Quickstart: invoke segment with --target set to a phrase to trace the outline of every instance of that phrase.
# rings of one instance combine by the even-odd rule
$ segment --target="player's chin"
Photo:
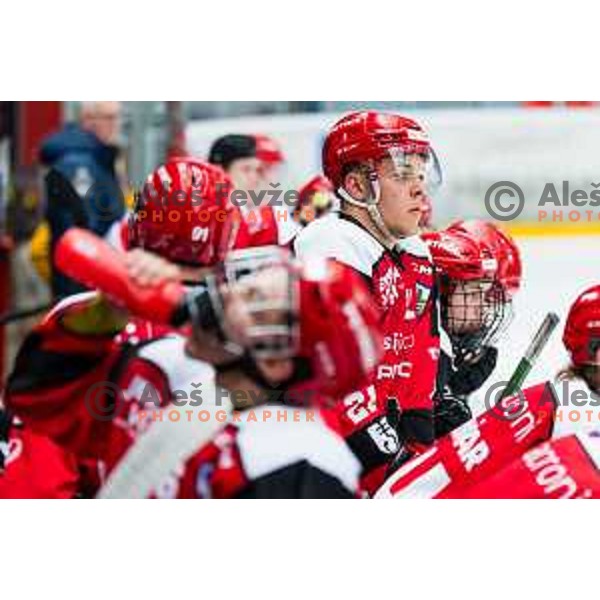
[[[454,327],[453,334],[460,335],[473,335],[479,333],[482,327],[480,323],[475,322],[473,323],[463,323],[459,325]]]
[[[415,209],[407,210],[403,216],[403,221],[401,229],[404,236],[408,236],[417,234],[419,230],[419,226],[422,218],[422,211],[418,208]]]

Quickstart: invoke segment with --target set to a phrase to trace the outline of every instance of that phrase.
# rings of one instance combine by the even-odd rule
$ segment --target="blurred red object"
[[[59,128],[62,122],[62,102],[54,101],[24,101],[18,103],[17,122],[17,164],[21,167],[28,167],[37,163],[40,143],[46,136]]]
[[[524,107],[531,108],[551,108],[555,107],[564,106],[572,108],[584,108],[593,107],[598,105],[598,101],[525,101],[521,103]]]

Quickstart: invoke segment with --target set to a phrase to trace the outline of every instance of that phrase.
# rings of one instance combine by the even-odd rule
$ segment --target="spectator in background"
[[[225,170],[232,180],[236,190],[255,193],[253,195],[247,194],[243,197],[231,201],[239,208],[242,218],[239,234],[244,241],[244,246],[249,247],[272,245],[277,245],[279,241],[278,215],[275,214],[273,207],[268,204],[270,197],[266,195],[260,196],[260,192],[266,191],[267,183],[264,178],[265,174],[265,165],[261,157],[261,150],[260,139],[253,135],[237,134],[228,134],[217,139],[211,147],[208,158],[209,162],[219,166]]]
[[[121,105],[117,102],[82,102],[78,123],[67,124],[62,130],[50,136],[43,142],[40,152],[40,162],[51,169],[46,178],[46,218],[49,226],[51,251],[64,232],[74,226],[84,227],[103,237],[114,222],[120,220],[124,213],[124,201],[115,167],[119,154],[119,142],[121,134]],[[83,287],[53,269],[51,277],[53,295],[57,298],[81,291]]]
[[[312,178],[303,185],[298,191],[298,201],[291,211],[291,219],[290,224],[285,233],[286,235],[283,240],[280,231],[280,244],[290,246],[298,233],[311,222],[321,217],[338,208],[338,202],[334,192],[334,188],[328,179],[320,174]]]
[[[241,134],[228,134],[217,139],[210,148],[208,159],[210,163],[218,165],[226,171],[233,181],[235,188],[243,191],[259,190],[263,181],[263,163],[257,154],[258,146],[256,136]]]
[[[281,149],[275,140],[263,134],[258,134],[253,136],[256,143],[256,156],[262,163],[262,174],[263,178],[267,183],[276,185],[282,183],[282,168],[285,162],[285,157]]]
[[[333,209],[337,207],[337,203],[333,186],[327,178],[321,175],[317,175],[304,184],[299,191],[299,198],[298,203],[293,212],[294,221],[298,223],[301,227],[308,225],[312,221],[325,215]]]

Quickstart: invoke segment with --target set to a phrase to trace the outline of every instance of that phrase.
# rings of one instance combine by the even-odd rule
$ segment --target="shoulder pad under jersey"
[[[352,221],[341,218],[338,213],[330,213],[324,217],[314,221],[304,228],[295,239],[294,248],[296,255],[302,260],[316,255],[320,257],[331,258],[349,266],[370,278],[373,273],[373,267],[381,257],[385,249],[370,233]]]
[[[399,240],[396,246],[398,250],[406,252],[416,257],[425,259],[432,260],[430,251],[428,246],[419,235],[413,235]]]
[[[162,371],[169,382],[169,386],[172,391],[177,390],[190,391],[190,385],[205,382],[214,382],[215,374],[214,367],[206,362],[192,358],[185,352],[186,338],[177,334],[170,334],[165,337],[153,340],[140,346],[137,356],[152,363]]]

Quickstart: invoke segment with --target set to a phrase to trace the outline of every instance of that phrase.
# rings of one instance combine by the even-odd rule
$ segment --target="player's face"
[[[232,179],[236,189],[247,191],[260,189],[263,182],[263,175],[264,173],[262,161],[256,158],[242,158],[232,162],[227,171]]]
[[[293,334],[290,322],[290,314],[294,309],[290,292],[290,273],[285,266],[273,265],[269,268],[264,268],[243,277],[238,281],[230,283],[222,292],[224,303],[224,320],[223,327],[229,338],[241,346],[249,349],[262,358],[279,359],[293,351]]]
[[[285,333],[287,329],[286,324],[289,318],[289,310],[285,309],[289,292],[288,272],[284,268],[275,266],[270,269],[251,274],[231,286],[225,296],[225,328],[231,338],[235,339],[242,346],[259,350],[265,350],[267,346],[278,348],[290,341]],[[263,376],[271,385],[275,386],[287,380],[292,376],[294,365],[291,358],[255,358],[256,366]]]
[[[419,155],[409,155],[402,166],[398,166],[390,157],[377,162],[376,169],[380,187],[380,198],[379,209],[386,225],[392,234],[399,237],[416,234],[425,206],[425,184],[426,162],[424,158]]]
[[[229,340],[254,353],[266,352],[270,347],[272,353],[284,352],[289,355],[291,350],[290,343],[292,339],[289,329],[290,310],[288,304],[289,273],[282,267],[273,266],[272,268],[258,271],[222,287],[221,292],[223,303],[223,317],[222,326]],[[254,356],[255,365],[266,381],[275,386],[289,379],[293,375],[294,363],[291,357],[258,357]],[[213,356],[219,356],[217,348],[212,340],[200,336],[196,333],[188,342],[187,351],[192,357],[210,361]]]
[[[99,102],[92,118],[92,128],[97,137],[105,144],[117,144],[121,135],[122,121],[121,107],[119,102]]]
[[[271,184],[276,185],[280,183],[282,179],[281,167],[281,163],[273,163],[261,161],[261,177],[266,184]]]
[[[273,387],[285,381],[290,379],[293,373],[294,365],[292,359],[261,359],[256,361],[256,364],[262,375]]]
[[[491,307],[487,299],[493,283],[486,281],[470,281],[468,282],[458,282],[448,296],[447,301],[447,326],[450,334],[460,334],[475,333],[484,325],[486,314]]]

